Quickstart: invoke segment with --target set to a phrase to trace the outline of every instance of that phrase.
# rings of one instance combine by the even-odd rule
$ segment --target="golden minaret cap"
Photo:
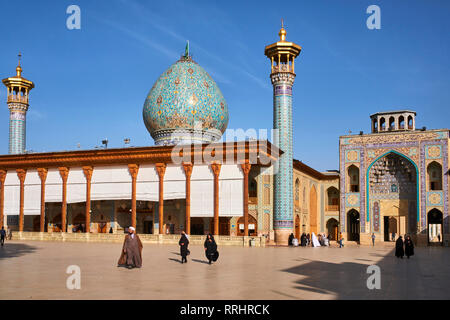
[[[22,67],[21,69],[20,62],[21,56],[22,56],[20,52],[19,51],[18,58],[18,65],[16,69],[17,75],[17,77],[21,77]]]
[[[286,35],[287,33],[285,29],[284,30],[284,26],[283,19],[281,21],[282,25],[280,30],[278,34],[280,38],[281,43],[286,41]]]

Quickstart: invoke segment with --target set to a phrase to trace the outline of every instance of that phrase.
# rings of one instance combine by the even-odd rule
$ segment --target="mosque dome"
[[[147,129],[157,145],[167,145],[183,143],[205,143],[219,140],[226,129],[229,118],[227,104],[220,90],[215,82],[207,72],[187,54],[170,67],[160,76],[151,89],[145,101],[143,109],[143,119]]]

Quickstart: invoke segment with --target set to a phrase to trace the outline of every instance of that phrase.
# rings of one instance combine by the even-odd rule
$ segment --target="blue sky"
[[[82,149],[95,148],[105,138],[109,138],[109,147],[123,147],[123,138],[130,138],[133,146],[154,145],[142,121],[142,107],[149,90],[158,77],[184,52],[185,42],[189,38],[192,56],[215,79],[228,103],[230,115],[229,128],[272,128],[272,92],[269,75],[269,61],[264,55],[264,46],[277,41],[281,17],[285,22],[288,40],[301,45],[303,50],[296,62],[296,79],[293,92],[294,157],[321,171],[338,168],[338,137],[349,132],[370,131],[369,114],[385,110],[410,109],[417,111],[417,127],[448,128],[450,115],[450,42],[449,1],[404,0],[388,1],[343,0],[289,1],[163,1],[122,0],[96,1],[26,1],[16,2],[1,0],[0,5],[0,18],[2,30],[0,57],[0,79],[15,74],[18,50],[22,52],[23,76],[35,82],[27,119],[27,149],[40,152],[76,149],[79,142]],[[9,113],[6,103],[6,88],[1,87],[0,99],[0,154],[8,153],[8,125]],[[66,9],[71,3],[81,7],[81,30],[67,30],[66,25]],[[366,26],[366,8],[374,3],[381,8],[381,30],[369,30]]]

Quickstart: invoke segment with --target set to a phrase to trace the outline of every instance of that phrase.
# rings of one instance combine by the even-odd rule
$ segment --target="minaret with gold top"
[[[19,52],[19,61],[16,70],[16,76],[3,79],[2,81],[7,88],[7,102],[10,113],[9,140],[9,154],[19,154],[25,152],[26,144],[26,115],[29,105],[29,91],[34,88],[34,83],[22,77],[22,70],[20,63],[21,54]]]
[[[292,117],[292,87],[296,76],[294,66],[294,61],[301,51],[301,47],[295,43],[286,41],[286,31],[282,22],[282,26],[279,33],[280,40],[265,47],[265,55],[271,60],[271,72],[270,76],[273,87],[273,106],[274,110],[273,123],[274,128],[277,132],[274,143],[284,152],[280,157],[278,169],[274,174],[274,219],[273,224],[275,235],[275,243],[284,245],[288,243],[288,238],[293,229],[293,140]]]

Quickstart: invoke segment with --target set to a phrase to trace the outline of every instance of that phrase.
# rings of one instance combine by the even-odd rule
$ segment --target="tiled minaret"
[[[20,65],[20,59],[21,55],[19,53],[19,62],[16,71],[16,76],[3,79],[2,81],[7,88],[7,102],[10,113],[9,140],[9,154],[19,154],[25,152],[26,144],[26,115],[29,105],[29,91],[34,88],[34,83],[22,77],[22,69]]]
[[[283,26],[279,32],[280,41],[265,47],[265,54],[271,61],[271,72],[270,76],[273,86],[273,111],[274,109],[273,123],[274,129],[278,129],[278,133],[274,143],[284,152],[279,161],[278,171],[275,172],[274,181],[274,221],[275,243],[282,245],[288,245],[288,235],[293,231],[293,140],[292,117],[292,88],[295,78],[294,65],[294,61],[301,51],[301,47],[291,42],[286,42],[286,31]]]

